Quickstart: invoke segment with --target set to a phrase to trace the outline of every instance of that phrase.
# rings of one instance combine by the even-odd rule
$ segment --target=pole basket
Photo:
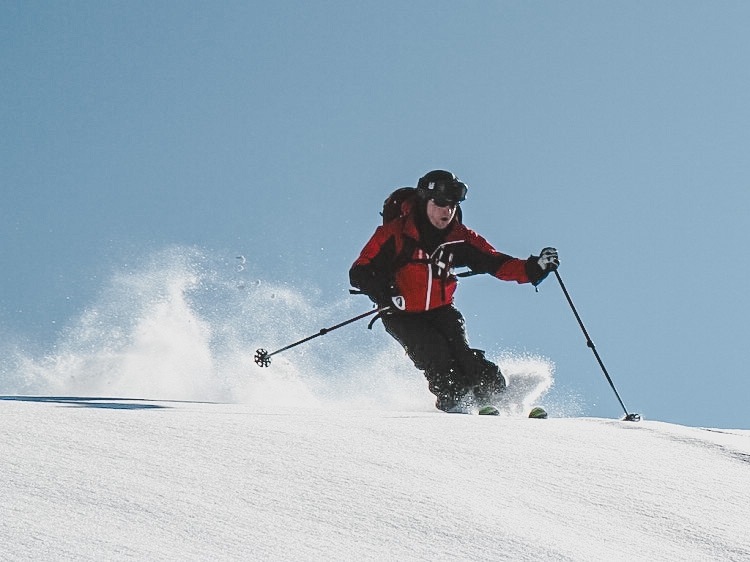
[[[267,350],[261,348],[256,351],[254,358],[255,363],[261,367],[269,367],[271,363],[271,359]]]

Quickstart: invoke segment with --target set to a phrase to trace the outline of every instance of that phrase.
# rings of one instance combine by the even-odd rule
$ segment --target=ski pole
[[[352,318],[328,328],[323,328],[318,332],[301,340],[297,341],[273,352],[269,352],[262,348],[256,350],[254,358],[255,363],[262,367],[266,367],[270,366],[272,356],[292,348],[337,329],[371,315],[387,311],[391,307],[387,306],[381,308],[377,308]]]
[[[554,272],[562,290],[586,338],[588,347],[591,348],[606,378],[622,408],[625,414],[623,421],[640,421],[641,417],[638,413],[629,413],[622,400],[615,386],[596,349],[594,344],[589,335],[578,313],[566,288],[557,269]]]

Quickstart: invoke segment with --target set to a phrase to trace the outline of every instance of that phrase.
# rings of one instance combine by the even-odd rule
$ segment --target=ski
[[[528,415],[529,418],[536,419],[545,419],[549,416],[544,408],[538,406],[533,408],[532,408]],[[501,414],[500,410],[497,407],[489,405],[491,406],[484,406],[477,411],[478,415],[493,415],[497,416]]]
[[[489,405],[491,406],[485,406],[479,409],[478,414],[479,415],[500,415],[500,411],[494,406]]]
[[[547,412],[541,407],[533,407],[528,416],[529,418],[538,419],[546,419],[548,416]]]

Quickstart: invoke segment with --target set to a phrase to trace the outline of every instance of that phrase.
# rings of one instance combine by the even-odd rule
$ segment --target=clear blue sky
[[[0,333],[5,339],[44,350],[96,299],[112,270],[171,245],[197,246],[229,259],[241,253],[268,280],[311,289],[322,303],[346,298],[348,268],[378,223],[378,209],[386,194],[434,168],[451,169],[470,186],[464,221],[504,252],[523,257],[554,244],[562,256],[561,274],[628,408],[650,418],[692,425],[750,428],[750,385],[744,353],[747,340],[748,211],[750,197],[750,4],[742,1],[522,2],[427,2],[1,2],[0,13]],[[615,417],[620,410],[553,278],[534,290],[489,279],[470,279],[459,290],[458,304],[467,317],[473,345],[487,349],[507,348],[541,354],[555,361],[558,390],[583,395],[587,414]]]

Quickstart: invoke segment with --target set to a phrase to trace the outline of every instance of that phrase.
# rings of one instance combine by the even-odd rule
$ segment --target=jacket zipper
[[[428,275],[426,291],[425,311],[430,310],[433,274],[432,273],[433,260],[439,251],[444,250],[445,246],[462,243],[465,241],[463,240],[459,240],[455,241],[445,242],[439,245],[430,256],[427,264]],[[450,264],[441,263],[439,266],[448,267]],[[452,256],[449,262],[452,262]]]

